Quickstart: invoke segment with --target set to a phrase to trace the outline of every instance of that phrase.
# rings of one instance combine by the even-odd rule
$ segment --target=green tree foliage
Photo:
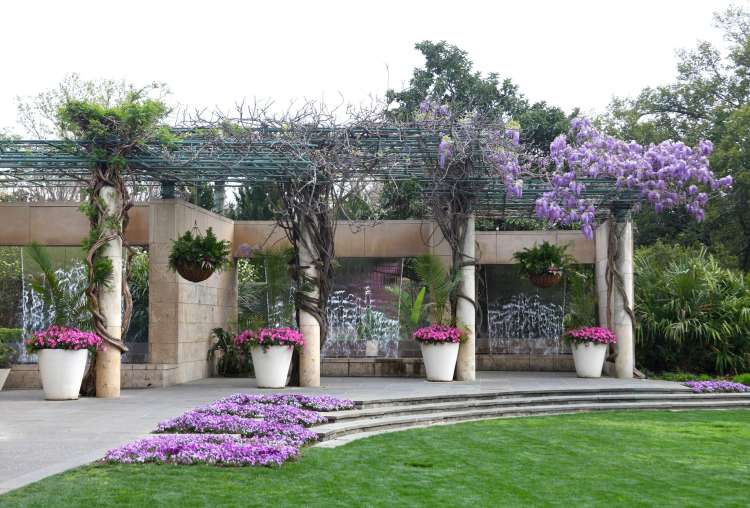
[[[148,342],[149,316],[149,253],[144,250],[140,250],[131,256],[130,263],[130,268],[128,272],[128,279],[129,287],[133,301],[133,311],[126,338],[126,342],[138,342],[143,343]]]
[[[637,244],[648,245],[659,239],[688,245],[699,242],[707,246],[711,253],[727,265],[750,272],[750,170],[746,138],[750,122],[747,105],[750,101],[750,12],[737,6],[715,15],[716,26],[722,30],[728,45],[728,52],[723,55],[720,49],[707,42],[700,42],[694,49],[679,51],[676,82],[653,88],[645,88],[635,99],[615,99],[602,121],[610,132],[626,139],[634,139],[642,143],[657,142],[667,139],[682,140],[691,145],[701,138],[711,139],[717,148],[710,162],[719,174],[731,174],[736,182],[727,200],[712,200],[705,223],[694,225],[682,211],[673,211],[659,216],[646,210],[636,217]]]
[[[678,371],[727,374],[747,370],[750,365],[750,289],[747,279],[739,272],[724,268],[703,248],[694,249],[657,243],[653,246],[637,249],[635,260],[636,357],[645,368],[654,371]]]
[[[409,121],[419,108],[419,104],[427,97],[432,97],[444,103],[450,103],[455,114],[461,114],[473,111],[480,111],[489,113],[500,112],[512,117],[526,108],[526,100],[519,94],[517,85],[507,78],[501,81],[498,74],[490,73],[487,77],[483,77],[480,72],[473,70],[473,65],[466,52],[444,41],[437,42],[421,41],[414,46],[425,56],[425,64],[423,68],[416,68],[407,88],[399,92],[388,90],[386,94],[387,103],[397,106],[389,111],[393,117]]]
[[[228,216],[235,220],[270,220],[274,219],[273,206],[279,204],[278,190],[278,186],[273,184],[262,184],[258,183],[251,186],[245,186],[238,188],[235,192],[235,203],[228,209]]]

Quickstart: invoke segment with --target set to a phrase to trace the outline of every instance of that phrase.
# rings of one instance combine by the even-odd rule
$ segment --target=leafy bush
[[[744,373],[734,377],[733,380],[734,382],[750,386],[750,373]]]
[[[16,353],[16,351],[9,343],[22,340],[22,329],[18,328],[0,328],[0,368],[9,368]]]
[[[567,252],[567,246],[562,246],[554,245],[544,240],[544,242],[533,247],[523,249],[514,254],[514,259],[518,262],[520,274],[523,276],[553,274],[564,272],[567,267],[572,263],[573,259]]]
[[[695,249],[658,244],[638,250],[634,259],[636,298],[636,357],[645,368],[656,372],[674,371],[727,374],[746,370],[750,364],[750,293],[747,280],[740,273],[723,268],[703,248]]]
[[[185,264],[199,265],[205,269],[212,270],[221,270],[229,266],[230,245],[228,241],[218,240],[209,226],[204,236],[198,233],[194,235],[190,229],[173,242],[169,258],[169,268],[175,271],[179,265]]]
[[[212,362],[218,351],[222,353],[219,357],[217,364],[217,375],[225,377],[237,376],[249,372],[249,360],[243,355],[241,350],[235,346],[234,337],[232,333],[219,327],[212,330],[212,336],[216,339],[214,343],[208,351],[208,360]]]

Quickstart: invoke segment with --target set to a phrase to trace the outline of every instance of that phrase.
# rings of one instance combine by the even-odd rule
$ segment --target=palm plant
[[[637,325],[636,334],[638,351],[637,356],[647,369],[656,371],[671,370],[725,373],[734,373],[747,369],[750,364],[750,287],[742,274],[722,267],[703,247],[695,249],[657,244],[651,247],[639,249],[635,256]]]
[[[281,321],[276,324],[292,325],[294,317],[294,310],[293,303],[290,297],[291,279],[288,270],[292,253],[291,249],[285,248],[253,252],[253,259],[238,265],[239,279],[239,299],[240,321],[245,328],[255,328],[275,325],[269,321],[276,319]]]
[[[72,289],[59,281],[57,274],[47,249],[34,242],[26,248],[27,254],[38,267],[41,273],[30,281],[30,285],[33,291],[37,293],[46,307],[51,310],[52,324],[87,329],[91,327],[91,319],[85,294],[86,284],[81,284],[80,288]]]
[[[409,284],[406,289],[399,287],[391,287],[386,289],[396,297],[400,312],[402,329],[409,334],[428,320],[435,324],[449,324],[452,320],[451,303],[460,282],[460,274],[451,275],[439,257],[434,255],[423,255],[413,259],[411,267],[417,279],[416,284]]]

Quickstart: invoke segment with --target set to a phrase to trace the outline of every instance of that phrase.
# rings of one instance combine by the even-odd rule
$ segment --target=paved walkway
[[[270,392],[256,389],[253,379],[212,378],[161,389],[124,390],[120,399],[113,400],[86,398],[75,401],[58,402],[44,401],[41,390],[17,390],[0,392],[0,494],[46,477],[100,459],[108,449],[148,434],[160,420],[176,416],[188,409],[237,392]],[[323,378],[323,387],[316,389],[287,389],[307,393],[322,393],[359,400],[503,391],[551,390],[561,389],[682,387],[675,383],[648,380],[580,379],[569,373],[481,372],[478,381],[473,383],[430,383],[422,379],[392,378]]]

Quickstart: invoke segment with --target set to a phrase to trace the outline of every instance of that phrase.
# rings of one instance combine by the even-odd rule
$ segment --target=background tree
[[[719,174],[731,174],[735,182],[727,200],[716,200],[708,209],[705,223],[687,226],[687,215],[678,211],[667,213],[657,219],[653,213],[641,213],[636,218],[636,242],[645,246],[659,240],[684,244],[702,243],[726,265],[750,271],[750,219],[748,215],[750,188],[750,168],[744,138],[749,127],[745,105],[750,101],[750,13],[741,7],[731,7],[722,13],[715,14],[715,24],[721,30],[729,46],[726,54],[709,42],[700,41],[694,49],[678,52],[677,77],[674,83],[643,90],[635,99],[617,99],[611,103],[608,112],[601,120],[606,130],[624,139],[633,139],[641,143],[658,142],[667,139],[681,140],[691,145],[701,138],[711,139],[717,148],[710,162]]]

